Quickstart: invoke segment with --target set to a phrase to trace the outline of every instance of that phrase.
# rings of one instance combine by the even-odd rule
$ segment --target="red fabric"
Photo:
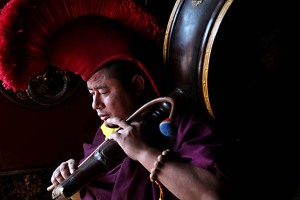
[[[146,66],[143,64],[148,62],[143,60],[144,54],[149,54],[149,46],[143,43],[143,42],[134,32],[127,30],[127,27],[124,27],[110,20],[108,20],[102,17],[92,17],[86,17],[76,21],[62,30],[50,43],[51,46],[49,56],[52,64],[61,68],[66,71],[71,71],[77,74],[81,75],[82,79],[86,81],[99,69],[107,63],[114,60],[126,60],[135,62],[145,73],[148,77],[158,95],[160,95],[158,90],[151,76],[148,72]],[[148,66],[153,68],[159,66]]]
[[[10,0],[4,7],[1,12],[0,19],[0,77],[6,89],[21,90],[25,90],[32,76],[39,74],[45,70],[49,64],[54,64],[51,59],[57,59],[60,55],[54,55],[55,49],[49,51],[48,47],[49,41],[55,42],[54,38],[63,30],[67,24],[71,23],[84,16],[98,16],[110,18],[128,27],[140,35],[161,46],[163,39],[163,30],[158,25],[154,17],[144,10],[133,0],[45,0],[41,1],[23,0]],[[69,36],[74,38],[74,44],[79,40],[89,40],[85,46],[82,41],[80,46],[85,48],[89,45],[96,50],[96,43],[108,49],[109,45],[103,46],[107,38],[103,38],[100,42],[96,34],[93,35],[93,30],[89,30],[81,39],[79,33],[74,32]],[[125,57],[133,55],[123,48],[122,51],[117,53],[116,57],[125,52]],[[70,47],[67,48],[67,42],[61,47],[67,50],[72,49],[75,45],[69,40]],[[80,63],[84,60],[79,58],[80,54],[76,57],[72,57],[70,52],[69,58],[80,59],[74,63]],[[79,73],[86,70],[91,71],[95,70],[94,65],[91,69],[86,69],[74,70]],[[92,61],[98,65],[105,61],[100,61],[100,57]],[[92,44],[93,38],[83,38],[93,36],[95,40],[95,45]],[[78,49],[72,53],[80,53],[84,51]],[[119,47],[126,44],[122,42],[118,42]],[[78,32],[87,31],[87,29],[77,30]],[[108,59],[113,55],[109,55],[104,59]],[[99,27],[93,29],[99,32]],[[63,68],[70,68],[67,66],[59,66]],[[83,76],[86,80],[86,71]],[[136,57],[130,57],[135,61]],[[113,40],[117,37],[113,36]],[[132,37],[130,40],[136,39]]]

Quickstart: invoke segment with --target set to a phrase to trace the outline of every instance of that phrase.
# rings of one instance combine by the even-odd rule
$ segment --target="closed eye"
[[[96,93],[91,90],[89,90],[89,92],[90,96],[94,96],[95,94]]]

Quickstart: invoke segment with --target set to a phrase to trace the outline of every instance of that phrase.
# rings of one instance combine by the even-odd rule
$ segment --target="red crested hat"
[[[156,93],[160,95],[154,76],[159,68],[162,68],[162,61],[159,56],[152,56],[153,52],[155,54],[162,52],[162,48],[164,31],[157,23],[155,18],[136,2],[133,0],[44,0],[40,1],[24,0],[10,0],[1,11],[0,20],[0,78],[4,87],[14,91],[26,89],[32,77],[43,72],[50,64],[60,68],[65,71],[69,71],[80,75],[85,82],[99,69],[107,63],[114,60],[126,60],[135,62],[145,73],[149,79]]]

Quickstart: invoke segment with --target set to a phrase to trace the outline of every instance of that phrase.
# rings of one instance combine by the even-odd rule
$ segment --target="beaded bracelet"
[[[163,198],[163,191],[161,186],[158,180],[157,179],[157,174],[160,170],[164,163],[164,162],[170,151],[171,150],[167,149],[165,150],[158,156],[156,161],[154,163],[154,169],[153,167],[150,171],[150,177],[149,177],[151,181],[151,182],[155,182],[158,186],[160,191],[160,195],[159,200],[162,200]]]
[[[157,158],[157,159],[154,163],[154,168],[151,169],[150,174],[150,178],[151,182],[153,182],[158,183],[157,178],[157,174],[160,170],[160,169],[163,165],[165,163],[163,163],[166,159],[167,155],[168,155],[170,150],[168,149],[164,150]]]

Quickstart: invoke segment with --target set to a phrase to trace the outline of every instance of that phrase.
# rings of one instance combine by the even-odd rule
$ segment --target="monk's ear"
[[[139,96],[143,94],[145,86],[145,82],[144,78],[140,75],[134,75],[132,79],[132,84],[135,90],[135,93]]]

